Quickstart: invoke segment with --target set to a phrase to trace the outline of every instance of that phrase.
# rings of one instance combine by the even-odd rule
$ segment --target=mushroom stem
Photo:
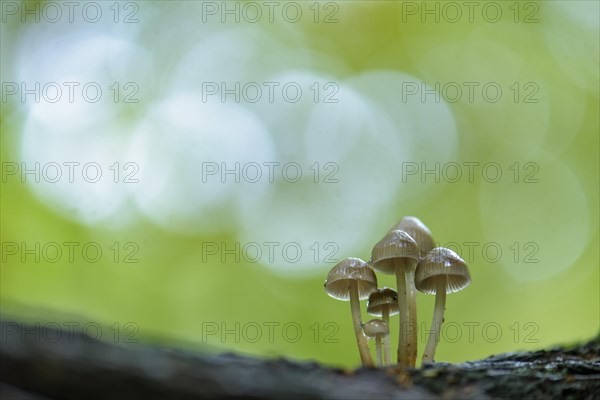
[[[409,317],[407,331],[409,348],[407,351],[408,353],[409,365],[414,368],[416,364],[418,340],[417,329],[416,297],[416,290],[414,282],[415,272],[415,266],[406,270],[405,271],[405,276],[406,282],[408,313]]]
[[[384,335],[383,340],[384,364],[382,365],[386,366],[391,365],[391,361],[390,340],[390,336],[389,334],[385,336]],[[389,326],[389,310],[388,306],[387,306],[383,308],[382,314],[382,318],[385,323]]]
[[[377,335],[376,338],[376,348],[377,362],[377,366],[380,367],[383,365],[382,362],[382,340],[380,335]]]
[[[350,301],[353,324],[362,365],[368,367],[374,367],[374,366],[366,338],[363,332],[361,318],[360,306],[358,294],[358,284],[356,280],[351,280],[349,284],[350,294]]]
[[[422,360],[422,364],[430,363],[434,363],[434,357],[437,344],[438,343],[442,325],[444,318],[446,295],[446,276],[440,276],[437,282],[436,297],[430,333],[428,339],[424,352]]]
[[[398,295],[399,317],[399,336],[397,356],[398,358],[398,365],[401,367],[409,367],[409,357],[408,353],[409,345],[408,337],[405,331],[409,323],[409,314],[406,281],[401,260],[394,260]]]

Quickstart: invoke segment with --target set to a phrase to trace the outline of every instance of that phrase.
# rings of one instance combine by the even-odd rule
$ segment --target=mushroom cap
[[[415,240],[409,236],[406,232],[397,230],[391,230],[373,247],[372,252],[371,262],[375,270],[387,274],[395,274],[395,265],[401,265],[405,267],[413,267],[420,260],[418,246]]]
[[[328,295],[336,299],[346,301],[350,299],[350,281],[357,281],[358,292],[358,296],[360,300],[366,299],[372,291],[377,288],[377,279],[372,267],[359,258],[347,258],[334,266],[329,272],[324,285]]]
[[[433,294],[437,293],[437,282],[440,277],[446,277],[446,292],[451,293],[460,291],[469,285],[471,281],[470,273],[464,260],[453,251],[446,248],[438,247],[427,253],[417,266],[415,274],[415,285],[416,289],[424,293]]]
[[[389,328],[387,323],[382,320],[378,319],[372,319],[363,325],[363,331],[366,336],[370,338],[375,338],[378,336],[384,336],[389,334]]]
[[[381,288],[374,291],[369,295],[367,306],[367,312],[372,315],[381,317],[385,308],[388,308],[390,317],[391,315],[399,314],[398,297],[397,293],[395,290],[385,287],[387,288]]]
[[[389,230],[400,230],[405,232],[414,239],[417,243],[421,257],[434,248],[435,244],[432,234],[428,227],[419,219],[413,216],[405,216],[393,227]]]

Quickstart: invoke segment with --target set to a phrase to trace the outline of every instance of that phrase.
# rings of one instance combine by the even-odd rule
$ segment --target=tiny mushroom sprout
[[[366,338],[363,333],[359,301],[368,298],[369,294],[377,288],[377,281],[376,276],[372,268],[362,260],[357,258],[347,258],[334,266],[330,271],[324,284],[327,294],[336,299],[350,302],[352,316],[355,333],[360,356],[363,366],[374,367]]]
[[[419,219],[413,216],[405,216],[390,230],[400,230],[405,232],[415,240],[419,248],[420,256],[422,257],[436,246],[432,235],[428,227]]]
[[[384,238],[373,247],[371,261],[374,269],[385,274],[395,274],[396,278],[398,294],[398,302],[400,317],[398,355],[398,364],[403,367],[414,366],[411,362],[413,352],[416,361],[417,334],[416,329],[416,314],[411,318],[410,308],[416,308],[416,292],[414,288],[414,274],[416,266],[420,259],[417,244],[406,232],[395,230],[387,232]]]
[[[467,265],[456,253],[451,250],[446,248],[438,247],[428,252],[425,256],[419,263],[416,270],[415,279],[415,285],[418,290],[424,293],[437,295],[436,297],[430,333],[422,359],[423,364],[434,362],[434,356],[444,316],[446,293],[450,293],[457,292],[467,287],[470,283],[471,279]]]
[[[399,313],[398,300],[398,296],[396,291],[387,287],[378,289],[370,294],[367,305],[367,312],[372,315],[382,317],[382,319],[389,327],[389,317]],[[391,359],[389,335],[386,335],[383,339],[384,365],[390,365]]]
[[[363,329],[366,336],[370,338],[375,338],[376,344],[377,366],[382,366],[382,338],[385,339],[389,334],[389,327],[387,323],[382,320],[378,319],[373,319],[363,325]]]

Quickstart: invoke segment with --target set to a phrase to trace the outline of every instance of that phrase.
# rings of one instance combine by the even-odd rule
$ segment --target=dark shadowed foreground
[[[424,369],[401,371],[395,369],[350,371],[324,367],[319,364],[278,359],[268,360],[227,354],[215,356],[207,356],[174,349],[138,344],[126,346],[93,341],[80,334],[62,335],[54,342],[22,339],[32,337],[35,328],[4,319],[0,321],[2,332],[0,355],[0,397],[4,399],[206,399],[210,398],[299,399],[319,398],[350,399],[408,398],[412,399],[457,398],[483,399],[488,398],[536,399],[541,398],[574,399],[600,399],[600,336],[589,343],[567,348],[553,348],[536,352],[503,354],[483,360],[454,365],[440,364]],[[46,326],[43,337],[55,338]]]

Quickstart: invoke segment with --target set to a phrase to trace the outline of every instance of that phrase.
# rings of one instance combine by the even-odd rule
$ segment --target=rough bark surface
[[[22,340],[21,329],[28,329],[27,338],[35,328],[4,319],[0,321],[2,332],[0,353],[0,399],[210,399],[214,398],[287,399],[359,399],[398,398],[421,399],[475,399],[500,398],[525,399],[600,399],[600,336],[585,344],[569,347],[558,347],[540,351],[503,354],[481,360],[457,364],[437,364],[421,369],[361,369],[350,371],[322,366],[316,363],[298,362],[285,359],[263,359],[227,354],[208,356],[175,349],[138,344],[128,346],[92,341],[83,335],[63,336],[55,342]],[[47,330],[43,337],[54,337]]]

